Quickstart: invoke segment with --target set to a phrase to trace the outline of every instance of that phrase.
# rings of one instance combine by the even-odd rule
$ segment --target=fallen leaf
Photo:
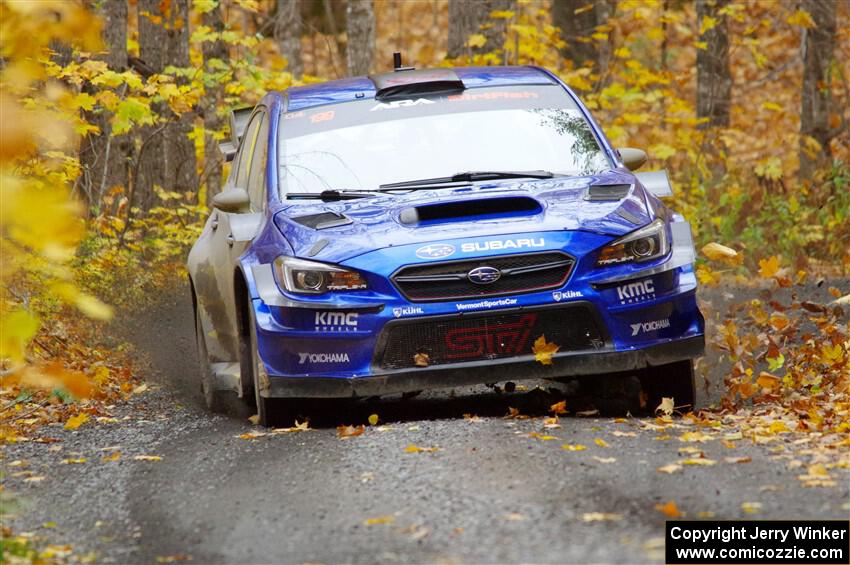
[[[483,419],[475,415],[468,413],[467,413],[463,415],[464,420],[471,422],[480,423],[478,422],[483,422]]]
[[[542,335],[536,339],[533,345],[532,350],[535,356],[535,360],[544,365],[552,365],[552,357],[560,348],[560,346],[546,341],[545,335]]]
[[[575,414],[576,416],[581,417],[586,417],[595,416],[599,414],[599,411],[596,409],[592,409],[590,410],[580,411]]]
[[[674,408],[674,399],[671,397],[663,397],[661,403],[656,407],[655,412],[656,413],[660,412],[665,415],[668,416],[672,415]]]
[[[618,430],[616,430],[611,432],[612,435],[619,437],[635,437],[638,435],[634,432],[625,432]]]
[[[525,419],[529,419],[529,416],[520,414],[519,409],[512,407],[508,407],[508,413],[504,417],[504,419],[515,419],[520,420]]]
[[[538,439],[544,441],[548,441],[560,439],[558,437],[550,435],[546,435],[535,432],[530,432],[527,437]]]
[[[379,420],[379,416],[376,414],[371,414],[368,418],[369,425],[376,426]]]
[[[359,436],[363,434],[365,430],[365,426],[363,425],[354,426],[346,425],[341,425],[337,427],[338,437],[345,439],[346,438],[355,437]]]
[[[79,457],[77,458],[70,458],[64,459],[60,462],[63,464],[81,464],[86,462],[88,460],[84,457]]]
[[[593,456],[593,459],[599,462],[604,464],[608,464],[616,462],[616,458],[612,457],[605,457]]]
[[[70,417],[65,424],[64,428],[68,430],[75,430],[85,423],[89,420],[89,415],[84,413],[74,416]]]
[[[671,500],[664,504],[656,504],[654,508],[669,518],[678,518],[684,516],[679,510],[676,504],[673,500]]]
[[[741,456],[739,457],[728,457],[724,458],[725,461],[729,463],[748,463],[752,461],[752,458],[748,456]]]
[[[564,444],[560,447],[565,450],[570,451],[581,451],[586,450],[586,446],[579,444]]]
[[[762,507],[762,504],[758,502],[744,502],[740,505],[743,511],[748,514],[754,514],[759,513]]]
[[[682,470],[684,468],[678,464],[669,464],[664,466],[657,468],[657,471],[663,473],[671,474],[678,471]]]
[[[520,513],[516,512],[512,512],[505,515],[505,519],[509,521],[523,521],[528,520],[526,516]]]
[[[687,432],[678,437],[679,441],[686,442],[697,442],[702,443],[716,439],[712,436],[698,431],[694,431],[692,432]]]
[[[135,455],[132,459],[139,461],[161,461],[162,457],[161,456],[153,455]]]
[[[120,459],[122,454],[121,451],[115,451],[111,453],[102,457],[101,461],[104,462],[112,462],[116,461]]]
[[[600,447],[607,448],[612,447],[606,441],[600,438],[595,438],[594,443]]]
[[[46,478],[43,476],[32,476],[25,478],[24,481],[25,482],[35,483],[43,481]]]
[[[140,394],[148,390],[148,386],[145,382],[143,384],[136,386],[132,391],[133,394]]]
[[[414,366],[421,367],[428,367],[430,363],[430,358],[428,354],[424,352],[420,352],[413,355]]]
[[[242,434],[235,436],[239,438],[239,439],[252,440],[269,435],[268,432],[265,432],[253,430]]]
[[[404,451],[407,453],[436,452],[440,449],[437,447],[421,447],[413,444],[409,444]]]
[[[392,524],[394,521],[394,516],[390,515],[385,515],[387,516],[382,516],[373,518],[369,518],[364,521],[364,525],[369,526],[387,524]]]
[[[622,514],[610,513],[592,512],[590,513],[584,513],[582,516],[582,520],[585,522],[610,521],[616,521],[622,519]]]
[[[547,429],[557,429],[561,428],[558,417],[556,416],[548,417],[543,419],[543,427]]]
[[[247,419],[254,425],[258,425],[259,423],[259,415],[257,414],[251,416]]]
[[[560,414],[564,414],[567,412],[566,405],[566,399],[556,403],[550,406],[549,411],[556,415]]]
[[[684,465],[707,466],[715,465],[716,461],[711,459],[705,458],[689,458],[685,459],[680,462]]]

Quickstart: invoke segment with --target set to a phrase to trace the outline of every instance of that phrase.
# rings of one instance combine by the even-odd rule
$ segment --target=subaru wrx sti
[[[693,244],[689,224],[660,200],[671,194],[666,172],[634,173],[647,158],[640,149],[614,149],[579,98],[552,73],[536,67],[488,67],[421,70],[408,69],[269,92],[255,108],[233,113],[231,139],[222,149],[233,160],[230,175],[188,259],[204,395],[213,410],[232,392],[257,405],[260,421],[267,425],[280,398],[377,396],[461,385],[535,379],[638,377],[650,402],[672,395],[677,405],[694,404],[693,359],[704,351],[704,322],[696,302]],[[554,354],[534,355],[546,344]]]

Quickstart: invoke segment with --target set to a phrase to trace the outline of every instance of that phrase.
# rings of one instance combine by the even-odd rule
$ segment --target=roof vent
[[[375,85],[376,91],[376,100],[386,100],[460,92],[465,88],[463,83],[453,70],[446,68],[414,70],[401,67],[392,72],[373,75],[369,77]],[[406,72],[395,72],[403,69]]]

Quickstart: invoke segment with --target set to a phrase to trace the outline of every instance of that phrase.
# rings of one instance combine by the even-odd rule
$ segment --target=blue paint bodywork
[[[601,351],[630,351],[702,336],[705,328],[695,298],[697,284],[692,264],[679,265],[648,276],[646,271],[670,263],[670,255],[650,262],[596,267],[598,252],[604,245],[661,217],[665,219],[670,238],[670,224],[685,220],[664,207],[622,163],[603,133],[579,99],[556,77],[544,69],[531,67],[455,68],[466,87],[536,84],[559,84],[573,99],[617,168],[599,175],[535,180],[480,182],[467,187],[377,195],[372,198],[334,202],[280,200],[278,193],[278,139],[282,112],[376,97],[374,82],[364,77],[291,88],[285,93],[269,93],[262,102],[270,111],[269,146],[267,166],[268,208],[263,226],[236,266],[244,277],[256,317],[259,355],[271,379],[307,377],[348,378],[386,374],[375,362],[375,352],[383,327],[390,321],[544,306],[559,307],[570,302],[588,302],[598,313],[608,338]],[[406,300],[389,277],[406,266],[477,257],[494,257],[551,250],[564,251],[577,260],[562,288],[504,296],[416,303]],[[278,288],[277,292],[296,307],[270,305],[261,299],[252,268],[269,264],[282,254],[342,266],[362,273],[369,289],[316,295],[290,294]],[[526,197],[538,202],[540,211],[407,225],[398,219],[402,210],[413,206],[462,201],[474,209],[477,198]],[[340,213],[353,220],[347,225],[317,230],[298,223],[292,218],[329,211]],[[617,201],[591,201],[585,198],[588,186],[626,184],[633,186],[626,197]],[[317,313],[331,311],[355,313],[356,325],[317,329]],[[486,248],[487,242],[532,241],[534,249],[492,249],[461,253],[464,243]],[[429,244],[446,244],[457,250],[450,258],[423,259],[416,251]],[[636,281],[653,290],[636,298],[624,297],[622,287]],[[634,327],[658,320],[670,320],[664,327]],[[318,242],[325,242],[319,251],[310,254]],[[321,354],[314,362],[308,354]]]

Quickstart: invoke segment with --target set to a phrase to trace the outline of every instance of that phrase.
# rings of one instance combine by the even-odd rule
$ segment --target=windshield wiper
[[[551,172],[543,170],[536,170],[532,171],[473,171],[457,173],[448,177],[440,177],[407,181],[379,185],[380,190],[409,189],[419,187],[424,187],[454,183],[467,183],[479,181],[507,179],[522,178],[545,179],[551,178],[555,175]]]
[[[380,191],[360,191],[338,190],[325,190],[320,193],[286,193],[286,199],[319,199],[323,201],[328,202],[347,200],[351,200],[376,196]]]

